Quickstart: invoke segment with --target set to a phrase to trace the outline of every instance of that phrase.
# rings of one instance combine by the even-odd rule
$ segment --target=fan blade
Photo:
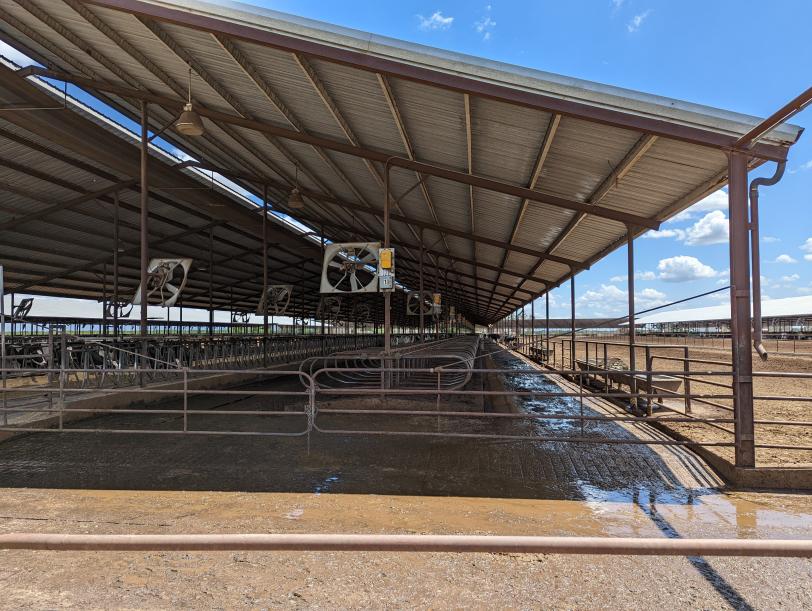
[[[361,286],[357,279],[355,274],[353,273],[350,277],[350,284],[353,291],[358,291],[361,287]]]
[[[342,268],[342,264],[336,261],[331,261],[330,263],[329,261],[328,267],[338,268]]]
[[[360,259],[362,262],[366,263],[370,263],[377,260],[377,254],[372,251],[370,251],[367,255]]]

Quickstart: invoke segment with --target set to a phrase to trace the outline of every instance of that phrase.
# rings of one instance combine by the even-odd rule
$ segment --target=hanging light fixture
[[[299,190],[298,175],[298,163],[296,166],[296,175],[295,186],[292,190],[289,196],[288,200],[288,204],[289,208],[294,209],[302,209],[306,206]]]
[[[205,131],[204,126],[200,117],[193,107],[192,100],[192,70],[190,66],[189,71],[188,101],[184,106],[183,111],[176,122],[175,127],[179,133],[188,136],[198,137],[203,135]]]

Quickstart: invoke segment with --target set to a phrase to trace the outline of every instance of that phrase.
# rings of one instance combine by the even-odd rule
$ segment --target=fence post
[[[653,411],[653,400],[654,390],[652,384],[652,365],[653,367],[650,345],[646,344],[645,349],[646,376],[648,395],[646,402],[647,407],[646,412],[647,416],[651,416]]]
[[[62,430],[64,421],[64,392],[66,369],[67,352],[66,348],[65,327],[62,327],[61,332],[61,349],[60,362],[59,385],[59,429]]]
[[[584,406],[583,377],[583,372],[579,372],[579,390],[580,412],[580,432],[582,438],[584,435]]]
[[[188,368],[184,367],[183,370],[183,431],[188,433]]]
[[[684,379],[685,399],[685,410],[686,414],[691,414],[691,395],[690,376],[689,353],[689,349],[686,345],[684,349],[684,373],[685,381]]]

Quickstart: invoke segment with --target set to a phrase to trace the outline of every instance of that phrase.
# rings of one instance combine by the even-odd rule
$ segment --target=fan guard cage
[[[331,243],[325,249],[321,280],[320,292],[327,294],[373,293],[378,291],[378,274],[377,269],[380,246],[380,242]]]

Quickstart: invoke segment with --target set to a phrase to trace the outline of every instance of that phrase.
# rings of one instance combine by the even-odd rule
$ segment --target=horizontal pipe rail
[[[608,555],[788,557],[812,558],[812,540],[695,539],[539,536],[368,534],[217,534],[139,535],[56,534],[20,533],[0,535],[0,549],[59,551],[343,551],[487,553],[530,553]]]

